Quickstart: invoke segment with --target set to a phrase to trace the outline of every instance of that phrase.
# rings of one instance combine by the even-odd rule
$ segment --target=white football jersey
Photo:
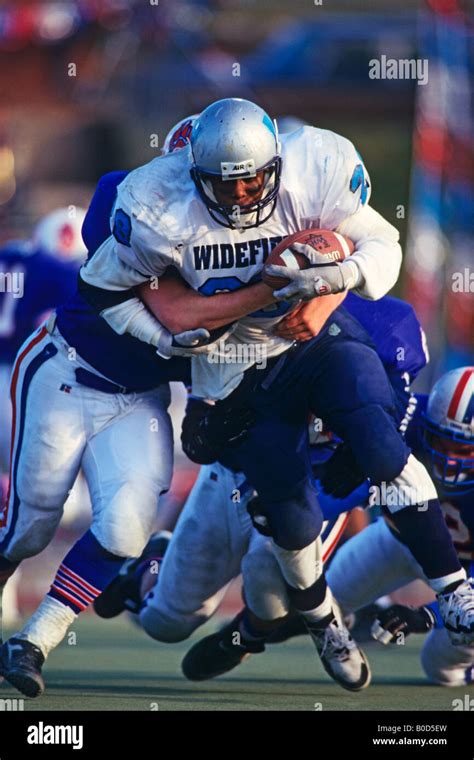
[[[353,240],[357,248],[351,259],[357,263],[361,277],[356,291],[364,297],[379,298],[391,288],[397,279],[401,261],[398,232],[369,206],[370,183],[361,158],[350,141],[332,132],[305,126],[294,133],[282,136],[282,168],[280,189],[275,210],[265,223],[253,228],[230,229],[221,225],[212,218],[197,192],[190,174],[192,159],[190,146],[156,159],[130,173],[120,185],[111,223],[114,235],[106,241],[82,270],[82,278],[93,286],[115,290],[130,288],[154,276],[161,276],[169,266],[174,266],[193,289],[207,296],[224,291],[231,291],[259,280],[263,266],[270,252],[284,237],[297,231],[314,227],[341,231]],[[285,302],[269,306],[240,320],[234,332],[220,344],[223,354],[220,362],[214,347],[212,363],[206,353],[193,358],[193,394],[214,399],[225,398],[240,383],[244,371],[254,364],[260,354],[249,351],[243,361],[233,361],[228,346],[240,344],[265,346],[265,357],[274,357],[286,350],[292,343],[273,335],[273,329],[291,307]]]

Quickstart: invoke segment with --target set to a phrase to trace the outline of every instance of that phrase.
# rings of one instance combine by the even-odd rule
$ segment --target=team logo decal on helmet
[[[162,150],[163,156],[185,147],[189,143],[194,124],[199,114],[194,114],[181,120],[171,128],[165,139]]]
[[[461,494],[474,488],[474,367],[464,367],[447,373],[436,383],[430,395],[424,421],[424,447],[429,459],[433,478],[441,484],[452,495]]]
[[[280,147],[277,127],[265,111],[255,104],[239,98],[231,98],[217,101],[204,110],[194,125],[190,139],[193,158],[191,175],[201,198],[215,221],[224,226],[238,229],[258,226],[267,220],[274,211],[280,184],[281,166]],[[257,177],[263,175],[263,187],[259,199],[247,205],[231,206],[219,202],[213,188],[213,180],[230,181]]]

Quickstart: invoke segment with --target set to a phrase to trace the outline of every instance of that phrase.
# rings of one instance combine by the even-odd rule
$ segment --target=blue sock
[[[434,601],[424,606],[431,610],[434,615],[435,619],[435,629],[444,628],[444,622],[442,618],[440,613],[438,601]]]
[[[70,608],[77,614],[87,608],[103,591],[117,574],[125,559],[117,556],[105,550],[89,530],[72,548],[66,556],[60,566],[50,589],[48,595]]]
[[[442,578],[463,571],[455,549],[438,500],[434,498],[425,505],[416,505],[405,507],[394,513],[390,513],[390,517],[399,532],[399,538],[409,549],[422,568],[428,579]]]

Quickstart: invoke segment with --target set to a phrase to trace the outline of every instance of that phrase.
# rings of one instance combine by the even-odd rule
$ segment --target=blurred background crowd
[[[413,303],[428,335],[431,363],[417,387],[425,391],[444,369],[474,362],[474,263],[472,231],[474,214],[473,109],[473,6],[469,0],[264,0],[55,0],[40,2],[18,0],[0,3],[0,247],[14,238],[28,239],[40,218],[57,207],[87,207],[98,178],[107,171],[133,168],[159,155],[166,134],[174,123],[221,97],[237,96],[255,100],[273,116],[294,116],[316,126],[337,131],[352,140],[363,157],[373,183],[372,205],[400,230],[405,254],[404,268],[397,293]],[[419,85],[415,79],[370,79],[369,61],[380,59],[428,59],[428,83]],[[177,451],[178,465],[167,508],[172,511],[183,501],[196,471]],[[6,329],[5,302],[0,291],[0,332]],[[179,393],[173,411],[178,428],[183,405]],[[41,578],[30,583],[31,596],[39,583],[43,592],[45,581]],[[463,288],[452,288],[457,274],[462,274]]]

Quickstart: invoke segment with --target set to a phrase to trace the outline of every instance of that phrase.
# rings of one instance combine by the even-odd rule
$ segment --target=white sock
[[[76,620],[77,616],[70,607],[62,604],[58,601],[50,596],[46,596],[43,600],[38,608],[20,632],[14,635],[16,638],[25,639],[36,645],[42,652],[46,659],[51,650],[55,648],[62,640],[71,624]]]
[[[287,550],[282,548],[272,541],[272,549],[284,578],[290,587],[301,590],[311,587],[321,575],[323,570],[322,557],[322,543],[319,536],[314,542],[300,550]]]

